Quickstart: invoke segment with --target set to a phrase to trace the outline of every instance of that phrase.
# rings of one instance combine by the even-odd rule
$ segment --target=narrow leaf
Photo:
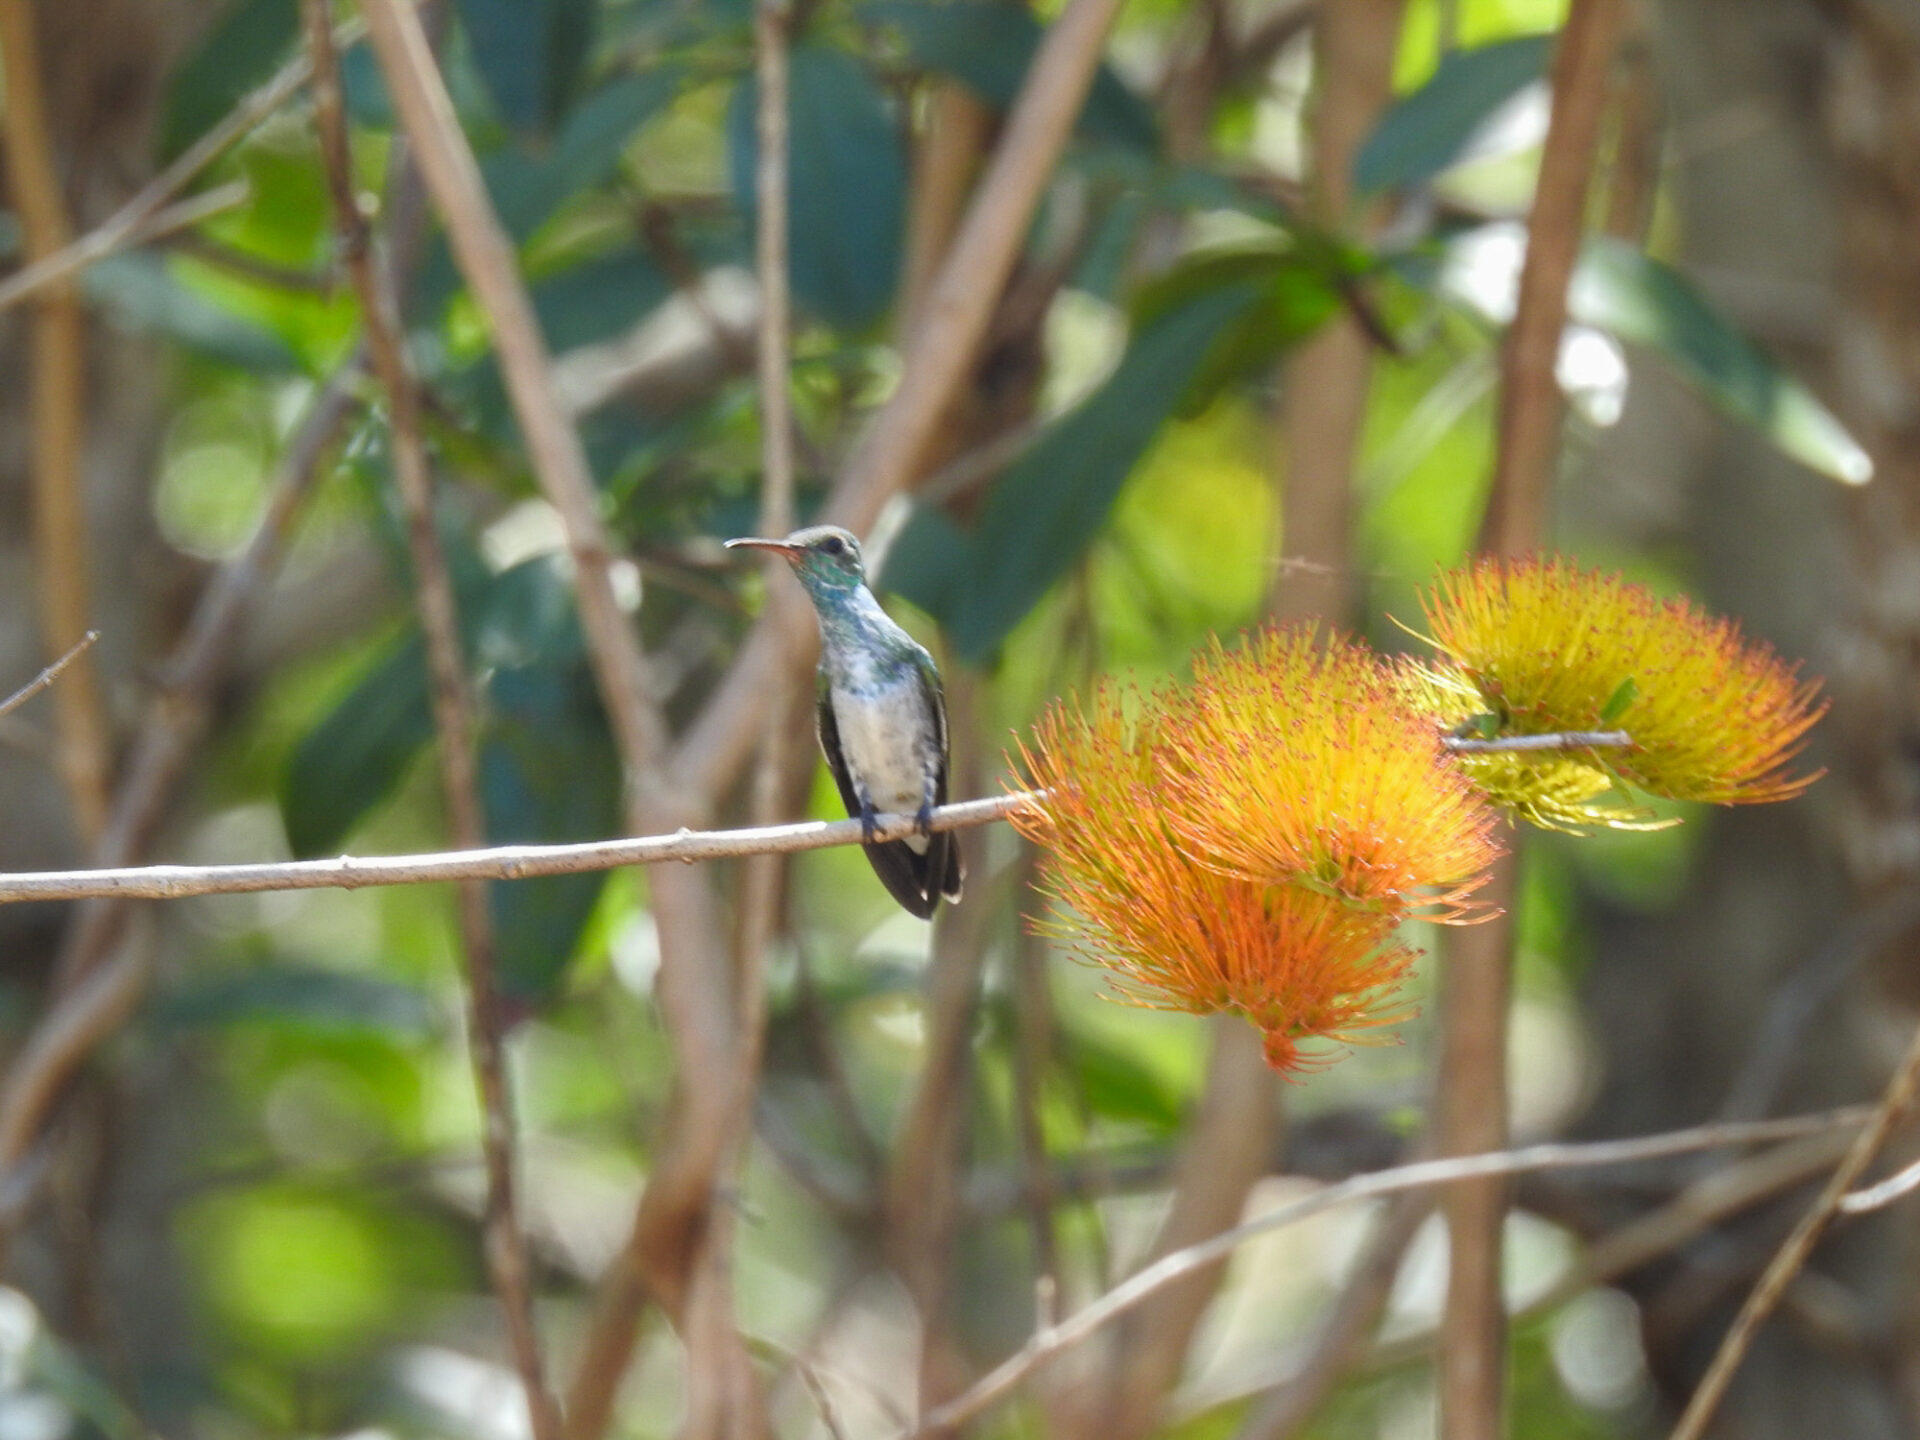
[[[1569,291],[1569,312],[1574,319],[1654,351],[1700,388],[1722,411],[1757,430],[1781,451],[1821,473],[1850,484],[1864,483],[1874,473],[1871,459],[1829,410],[1734,326],[1681,274],[1624,242],[1596,236],[1585,245]]]
[[[1467,157],[1476,135],[1497,110],[1529,84],[1543,77],[1553,42],[1552,35],[1530,35],[1448,54],[1425,84],[1393,104],[1354,157],[1353,179],[1356,190],[1369,194],[1425,182]]]

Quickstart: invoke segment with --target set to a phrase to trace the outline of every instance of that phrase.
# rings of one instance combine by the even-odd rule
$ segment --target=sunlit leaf
[[[1359,192],[1374,193],[1427,181],[1465,158],[1477,133],[1496,110],[1544,74],[1554,39],[1551,35],[1529,35],[1448,54],[1425,85],[1393,104],[1358,151],[1353,164],[1353,183]]]
[[[314,857],[338,852],[350,831],[371,809],[391,795],[432,732],[422,641],[416,631],[390,649],[296,746],[281,785],[280,808],[289,844],[296,857]]]
[[[1805,386],[1788,374],[1736,328],[1682,274],[1624,242],[1595,236],[1585,244],[1567,300],[1572,318],[1658,353],[1730,416],[1755,428],[1780,450],[1818,472],[1851,484],[1863,483],[1874,473],[1871,459],[1833,415]]]

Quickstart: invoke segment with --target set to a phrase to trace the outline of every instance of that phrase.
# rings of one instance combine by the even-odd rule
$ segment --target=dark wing
[[[950,757],[947,711],[942,683],[936,669],[930,661],[923,666],[917,667],[922,681],[923,698],[936,719],[939,762],[935,778],[934,805],[938,807],[948,803],[948,780]],[[929,879],[946,899],[956,902],[962,898],[964,873],[957,833],[948,831],[931,836],[925,860]]]
[[[863,846],[873,870],[899,904],[918,918],[931,919],[940,898],[932,879],[937,846],[930,843],[925,854],[916,853],[905,841],[890,841]],[[849,816],[860,816],[862,806],[843,753],[828,688],[823,681],[818,688],[816,713],[818,741]],[[939,780],[944,794],[944,765]],[[936,835],[935,842],[948,838]]]

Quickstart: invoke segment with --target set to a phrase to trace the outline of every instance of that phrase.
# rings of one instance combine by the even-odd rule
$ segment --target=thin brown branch
[[[144,215],[129,225],[116,228],[111,221],[84,234],[60,250],[13,273],[0,282],[0,311],[22,302],[56,284],[70,280],[95,263],[141,245],[177,237],[213,217],[239,208],[251,199],[251,188],[245,181],[234,181]]]
[[[1551,1170],[1613,1166],[1865,1125],[1880,1117],[1851,1108],[1766,1121],[1717,1124],[1622,1140],[1580,1143],[1549,1143],[1483,1154],[1428,1160],[1349,1178],[1160,1259],[1062,1322],[1036,1332],[1020,1350],[953,1401],[925,1414],[918,1426],[894,1438],[903,1440],[958,1426],[995,1404],[1042,1364],[1083,1341],[1170,1284],[1222,1261],[1249,1240],[1353,1201],[1444,1185]]]
[[[828,501],[827,515],[857,532],[869,529],[887,500],[910,484],[928,442],[973,365],[993,312],[1097,69],[1120,0],[1071,0],[1043,38],[972,205],[939,271],[904,354],[901,381],[853,454]],[[759,734],[758,701],[775,671],[800,672],[812,652],[813,627],[799,596],[788,596],[775,602],[709,703],[676,749],[672,767],[699,796],[719,795],[746,762]]]
[[[760,299],[756,349],[762,464],[759,534],[780,536],[794,529],[794,462],[787,372],[791,307],[788,280],[788,32],[792,14],[785,0],[758,0],[754,26],[757,91],[756,268]],[[694,1244],[690,1295],[680,1330],[686,1351],[683,1434],[695,1440],[755,1437],[768,1433],[767,1405],[745,1345],[733,1302],[735,1217],[732,1207],[714,1205]],[[711,1079],[724,1088],[726,1145],[717,1165],[737,1167],[751,1130],[766,1013],[766,955],[778,927],[786,866],[779,855],[755,855],[744,861],[733,949],[735,1055],[731,1072]],[[781,813],[796,752],[790,684],[782,675],[766,699],[760,755],[753,779],[750,813],[755,823],[769,823]],[[793,585],[778,557],[768,557],[769,583]],[[709,311],[705,317],[717,335],[723,328]]]
[[[678,861],[688,863],[767,853],[792,853],[864,842],[858,818],[709,832],[683,830],[670,834],[561,845],[516,845],[431,854],[205,866],[161,865],[0,875],[0,902],[105,898],[173,899],[196,895],[430,883],[470,879],[513,880]],[[1030,791],[948,805],[932,811],[932,830],[956,830],[1000,820],[1033,802]],[[875,820],[874,840],[902,839],[916,832],[913,816],[883,815]]]
[[[418,617],[425,645],[437,756],[450,836],[457,849],[484,846],[486,835],[476,776],[476,725],[462,648],[454,590],[436,527],[433,478],[422,432],[419,388],[407,356],[392,285],[380,266],[356,185],[329,0],[302,0],[301,8],[311,65],[315,116],[343,261],[360,302],[362,329],[372,369],[387,399],[391,456],[404,511]],[[557,1404],[549,1391],[535,1323],[526,1246],[516,1198],[516,1137],[495,980],[495,942],[485,883],[473,878],[456,886],[456,910],[467,983],[468,1039],[482,1113],[482,1145],[487,1181],[483,1250],[500,1304],[536,1440],[561,1440],[563,1429]]]
[[[1507,1017],[1511,988],[1513,934],[1511,912],[1516,890],[1516,859],[1510,854],[1497,861],[1492,880],[1483,894],[1494,915],[1486,923],[1449,932],[1440,988],[1441,1046],[1431,1120],[1435,1149],[1444,1156],[1501,1148],[1508,1140]],[[1454,1187],[1441,1199],[1448,1230],[1448,1273],[1440,1343],[1440,1407],[1442,1440],[1491,1440],[1501,1434],[1506,1357],[1501,1256],[1508,1203],[1507,1179],[1496,1175],[1480,1183]]]
[[[1566,313],[1566,293],[1578,249],[1624,0],[1575,0],[1557,45],[1552,70],[1553,107],[1531,211],[1516,313],[1504,344],[1494,474],[1481,534],[1481,548],[1500,554],[1525,554],[1542,544],[1549,486],[1558,454],[1562,409],[1555,369]],[[1506,1036],[1513,942],[1511,908],[1517,861],[1510,855],[1499,863],[1489,899],[1502,910],[1490,924],[1455,935],[1442,990],[1442,1054],[1435,1105],[1438,1147],[1447,1155],[1482,1150],[1505,1143],[1507,1107]],[[1440,1355],[1441,1433],[1445,1440],[1488,1440],[1502,1433],[1506,1334],[1500,1262],[1508,1197],[1503,1181],[1455,1188],[1445,1199],[1450,1259]]]
[[[600,514],[598,494],[576,430],[554,391],[550,361],[511,243],[489,202],[474,154],[462,130],[418,16],[407,0],[370,0],[363,10],[372,44],[416,161],[444,223],[455,259],[490,327],[503,378],[538,483],[563,520],[574,571],[581,623],[631,788],[658,784],[656,768],[666,750],[667,728],[654,703],[643,655],[616,594],[613,551]]]
[[[1580,246],[1586,202],[1594,169],[1612,65],[1624,19],[1624,0],[1574,0],[1555,50],[1551,77],[1553,105],[1528,226],[1528,241],[1513,320],[1503,349],[1494,480],[1482,534],[1482,548],[1500,554],[1521,554],[1538,547],[1545,532],[1546,499],[1559,449],[1562,408],[1555,367],[1566,319],[1567,289]]]
[[[1916,1031],[1870,1118],[1814,1202],[1779,1249],[1746,1300],[1672,1433],[1672,1440],[1700,1440],[1760,1328],[1779,1303],[1845,1199],[1920,1094],[1920,1028]]]
[[[85,500],[84,447],[85,399],[85,317],[77,288],[70,279],[49,285],[37,299],[32,320],[30,387],[35,585],[42,637],[50,654],[60,655],[74,648],[91,627],[90,549]],[[33,0],[0,0],[0,73],[5,89],[4,149],[10,199],[21,226],[24,253],[30,264],[61,251],[72,235],[42,89]],[[83,655],[55,699],[58,716],[54,739],[54,759],[67,791],[79,832],[90,844],[106,822],[111,766],[111,735],[98,672],[90,655]]]
[[[1394,1199],[1377,1221],[1366,1251],[1317,1336],[1310,1354],[1291,1376],[1260,1399],[1236,1433],[1233,1440],[1282,1440],[1300,1431],[1347,1375],[1356,1356],[1362,1353],[1387,1304],[1408,1248],[1434,1208],[1431,1195],[1408,1191]]]
[[[247,96],[99,226],[77,240],[0,281],[0,312],[13,306],[106,257],[229,207],[231,200],[212,205],[213,196],[223,194],[227,186],[167,211],[168,203],[229,148],[242,139],[295,95],[310,77],[310,62],[303,53]],[[336,33],[336,44],[343,49],[357,42],[364,30],[358,20],[342,25]],[[192,220],[181,219],[196,205],[211,206]]]
[[[75,644],[56,660],[41,670],[36,677],[0,703],[0,717],[7,715],[50,686],[69,665],[100,638],[98,630],[90,630]]]

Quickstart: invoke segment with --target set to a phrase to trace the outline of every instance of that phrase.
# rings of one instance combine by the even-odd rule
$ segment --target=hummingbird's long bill
[[[765,550],[778,553],[791,560],[796,559],[802,552],[800,547],[786,540],[752,537],[727,539],[724,543],[725,548],[748,548]]]

